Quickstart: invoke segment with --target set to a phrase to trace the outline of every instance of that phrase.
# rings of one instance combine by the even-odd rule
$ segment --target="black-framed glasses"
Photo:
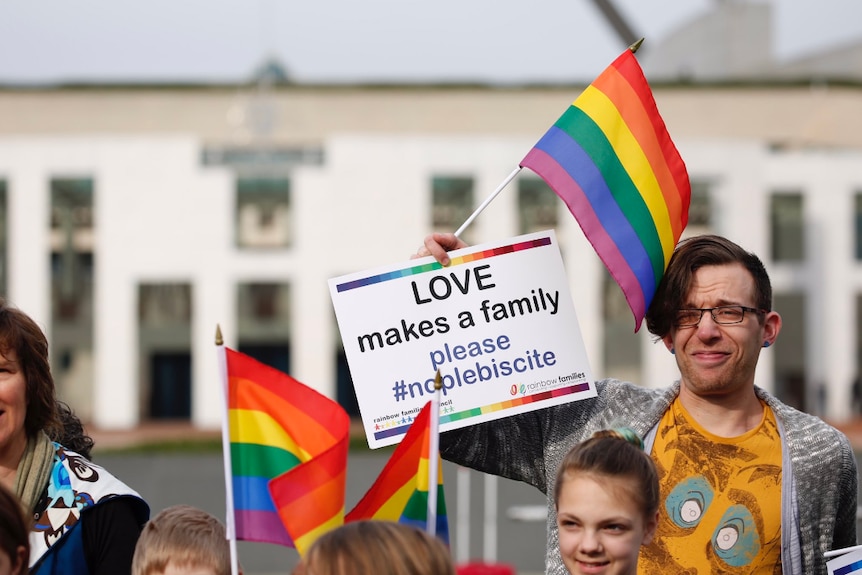
[[[729,325],[741,323],[744,319],[746,312],[758,314],[767,313],[766,310],[752,308],[739,305],[730,305],[708,308],[681,309],[676,312],[675,323],[676,327],[681,328],[698,326],[702,318],[704,312],[710,312],[712,318],[716,324],[723,325]]]

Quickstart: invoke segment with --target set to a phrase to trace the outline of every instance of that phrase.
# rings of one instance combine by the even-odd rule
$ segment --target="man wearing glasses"
[[[759,353],[774,343],[781,328],[781,316],[772,309],[772,288],[761,259],[723,237],[707,235],[680,241],[646,315],[647,327],[675,357],[682,378],[666,389],[652,390],[610,378],[596,382],[597,397],[446,432],[440,438],[441,454],[453,462],[534,485],[549,496],[547,573],[566,574],[560,555],[552,489],[559,462],[570,447],[602,428],[628,426],[639,432],[658,467],[662,501],[659,526],[652,543],[641,551],[637,573],[780,573],[826,573],[824,551],[856,545],[857,470],[853,452],[845,436],[816,417],[795,410],[753,384]],[[467,246],[452,234],[431,234],[417,255],[434,255],[441,263],[449,264],[445,251]],[[586,568],[602,568],[585,557]]]

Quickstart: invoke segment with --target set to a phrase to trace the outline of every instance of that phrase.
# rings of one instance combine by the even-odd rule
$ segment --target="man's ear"
[[[768,342],[770,346],[775,343],[782,325],[782,320],[781,315],[774,311],[769,311],[764,319],[763,334],[763,341]]]
[[[672,337],[669,333],[662,338],[663,345],[664,344],[668,351],[670,351],[672,354],[674,349]]]

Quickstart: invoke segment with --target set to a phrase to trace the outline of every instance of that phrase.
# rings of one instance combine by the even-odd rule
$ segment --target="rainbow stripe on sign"
[[[437,270],[444,267],[437,261],[431,263],[409,267],[403,269],[367,277],[336,285],[337,292],[343,292],[358,288]],[[550,236],[535,239],[468,254],[452,258],[449,267],[469,263],[488,258],[534,248],[546,246],[551,244]]]
[[[519,406],[559,397],[588,390],[590,385],[588,381],[579,384],[538,393],[532,395],[519,397],[504,401],[440,416],[439,421],[441,425],[454,421],[458,421]],[[410,428],[409,424],[383,430],[374,433],[375,439],[379,440],[390,437],[404,434]]]
[[[834,570],[834,575],[846,575],[858,572],[862,572],[862,560],[860,560],[840,568]]]

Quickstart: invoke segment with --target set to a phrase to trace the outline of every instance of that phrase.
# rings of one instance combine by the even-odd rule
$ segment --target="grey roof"
[[[700,82],[841,81],[862,82],[862,42],[856,41],[790,60],[783,60],[775,56],[773,26],[774,14],[771,4],[729,0],[715,3],[712,9],[675,30],[655,46],[645,43],[638,56],[646,75],[653,82]]]

